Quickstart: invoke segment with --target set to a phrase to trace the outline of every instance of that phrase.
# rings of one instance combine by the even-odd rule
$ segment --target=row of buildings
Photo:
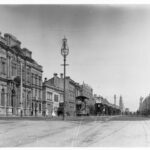
[[[144,98],[142,97],[140,97],[139,110],[140,114],[143,115],[150,115],[150,95],[148,95],[148,96]]]
[[[64,85],[64,78],[62,73],[59,77],[57,73],[54,73],[53,77],[50,79],[48,81],[46,77],[43,83],[43,110],[44,114],[47,113],[45,114],[49,116],[54,112],[56,116],[58,111],[60,104],[63,104],[63,100],[64,88],[63,83]],[[80,96],[84,96],[87,100],[88,98],[88,102],[93,101],[93,89],[88,85],[84,83],[82,84],[81,85],[73,80],[68,76],[67,76],[65,80],[66,82],[66,89],[65,110],[66,114],[69,115],[73,116],[76,115],[76,110],[77,98]]]
[[[21,48],[21,42],[17,38],[10,34],[4,34],[4,36],[0,35],[0,115],[19,115],[21,114],[27,116],[34,116],[51,115],[52,111],[56,113],[61,103],[63,103],[63,85],[64,81],[63,74],[59,76],[55,73],[51,79],[45,79],[42,83],[42,76],[43,70],[42,66],[37,63],[32,57],[32,52],[26,48]],[[91,101],[93,94],[93,90],[91,87],[84,83],[80,85],[80,84],[74,81],[70,77],[66,77],[66,112],[71,115],[75,115],[76,104],[75,106],[76,101],[75,100],[77,96],[83,95],[87,97]],[[20,84],[22,80],[22,87]]]
[[[6,116],[9,115],[20,116],[18,115],[29,116],[51,116],[52,114],[57,115],[60,107],[63,106],[63,87],[64,79],[63,74],[58,75],[57,73],[54,73],[53,77],[49,79],[45,78],[42,82],[42,76],[43,70],[42,66],[37,63],[32,57],[32,52],[26,48],[21,48],[21,42],[17,38],[10,34],[4,34],[4,36],[0,35],[0,115]],[[78,98],[82,98],[86,99],[86,105],[88,106],[92,105],[94,106],[97,98],[93,96],[93,89],[88,85],[84,83],[80,84],[73,80],[68,76],[66,79],[66,94],[65,107],[65,111],[67,115],[76,115],[77,103],[82,103],[82,101],[77,101]],[[111,108],[119,109],[119,107],[115,105]]]
[[[114,97],[114,102],[113,104],[111,103],[105,98],[101,96],[94,95],[95,103],[95,113],[96,115],[101,114],[113,115],[124,114],[125,110],[122,96],[119,97],[119,105],[116,104],[116,100],[117,102],[116,98],[117,98],[115,94]]]

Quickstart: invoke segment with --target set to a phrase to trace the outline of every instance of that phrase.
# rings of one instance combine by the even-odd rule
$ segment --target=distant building
[[[21,111],[21,106],[23,106],[23,110],[22,115],[28,116],[33,115],[41,115],[42,111],[42,71],[42,66],[37,63],[32,57],[32,52],[29,50],[25,48],[21,48],[21,43],[17,38],[10,34],[4,34],[3,38],[0,34],[0,115],[20,115]],[[22,103],[21,100],[21,94],[20,96],[21,90],[20,84],[21,80],[21,72],[22,74],[23,85],[22,92]],[[21,63],[22,65],[22,71],[21,68]]]
[[[148,96],[144,98],[140,98],[140,110],[139,108],[140,113],[146,115],[150,115],[150,95],[148,95]]]
[[[120,96],[119,103],[120,108],[122,113],[124,112],[124,105],[122,96]]]
[[[120,107],[114,104],[112,104],[105,98],[104,98],[101,96],[94,95],[95,103],[95,111],[96,115],[117,115],[121,113]]]
[[[83,84],[79,87],[81,87],[81,95],[83,96],[87,96],[85,97],[89,98],[89,100],[92,100],[93,98],[93,90],[87,83],[86,85],[83,81]]]
[[[87,84],[85,84],[84,81],[82,85],[80,85],[80,95],[83,96],[87,97],[87,103],[88,101],[87,105],[91,105],[94,104],[93,94],[93,90],[92,87],[91,87]]]

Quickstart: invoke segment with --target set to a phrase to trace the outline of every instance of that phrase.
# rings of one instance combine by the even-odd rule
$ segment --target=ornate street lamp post
[[[24,116],[23,115],[23,99],[22,95],[23,93],[23,89],[22,76],[22,61],[21,64],[21,75],[20,88],[20,105],[21,103],[20,110],[20,117]]]
[[[66,62],[66,58],[69,53],[69,49],[67,44],[67,40],[65,37],[62,39],[62,43],[61,54],[64,58],[64,65],[63,63],[64,69],[64,94],[63,92],[64,99],[63,112],[63,120],[65,120],[65,109],[66,101],[65,103],[66,99],[66,95],[65,86],[66,70],[66,66],[67,66]]]

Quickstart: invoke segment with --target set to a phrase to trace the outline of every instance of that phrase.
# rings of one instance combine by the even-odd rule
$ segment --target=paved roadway
[[[24,120],[0,120],[0,147],[142,147],[146,147],[150,146],[150,120],[145,118],[125,117],[110,117],[102,121],[100,117],[96,117],[91,121],[85,121],[83,117],[80,121],[50,121],[46,120],[46,121],[42,120],[38,121]]]

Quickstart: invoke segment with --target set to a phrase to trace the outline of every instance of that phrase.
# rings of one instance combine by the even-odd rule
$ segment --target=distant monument
[[[144,99],[141,95],[140,99],[139,108],[140,113],[142,111],[142,107],[143,99]]]
[[[121,111],[122,114],[124,112],[124,108],[123,99],[121,95],[119,99],[119,104]]]
[[[114,96],[114,105],[116,105],[116,93]]]

